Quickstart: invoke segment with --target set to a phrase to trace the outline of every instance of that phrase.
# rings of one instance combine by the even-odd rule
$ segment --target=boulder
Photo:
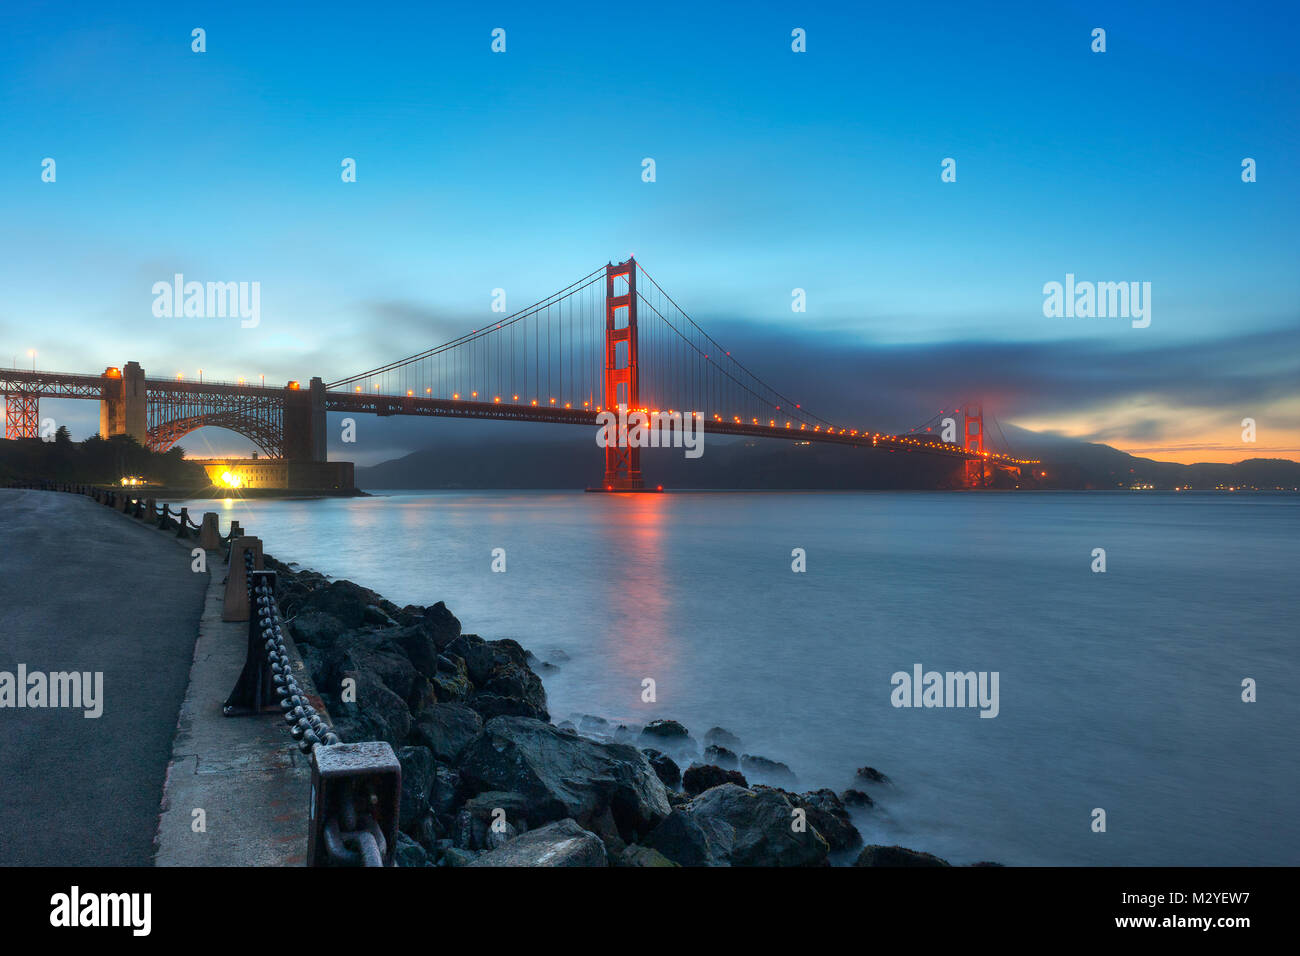
[[[792,786],[797,784],[797,779],[795,775],[786,764],[763,757],[746,754],[742,754],[740,761],[741,770],[750,778],[785,786]]]
[[[385,740],[395,748],[405,745],[411,726],[411,714],[405,702],[369,671],[344,672],[342,676],[356,679],[356,702],[343,702],[339,696],[340,684],[328,689],[322,684],[317,687],[334,719],[335,730],[343,741]]]
[[[483,733],[483,721],[478,712],[462,704],[450,702],[436,704],[421,711],[416,716],[411,733],[414,740],[431,750],[435,758],[441,762],[454,765],[459,759],[465,748]]]
[[[421,867],[429,865],[428,854],[422,846],[404,833],[399,832],[396,846],[394,850],[394,857],[397,867]]]
[[[712,765],[694,764],[682,775],[682,788],[692,797],[714,787],[729,783],[748,788],[747,780],[739,771],[729,770]]]
[[[615,860],[615,865],[623,867],[674,867],[678,865],[670,860],[658,851],[648,847],[634,845],[628,845]]]
[[[401,766],[401,784],[399,818],[399,826],[403,831],[415,833],[417,825],[429,811],[435,773],[435,763],[433,755],[426,746],[407,746],[397,750],[396,755]]]
[[[720,727],[712,727],[704,736],[704,743],[719,746],[738,753],[742,748],[742,743],[739,737]]]
[[[451,768],[437,763],[435,770],[429,797],[429,804],[434,813],[440,815],[449,814],[459,803],[459,793],[461,789],[461,783],[459,773]]]
[[[537,824],[571,817],[585,827],[608,810],[623,840],[632,843],[662,820],[670,811],[664,786],[642,753],[627,745],[599,743],[556,728],[535,718],[504,716],[487,721],[484,734],[465,749],[459,767],[462,782],[472,794],[487,791],[513,791],[525,797]]]
[[[890,779],[879,771],[869,765],[856,770],[856,777],[871,783],[889,783]]]
[[[829,847],[827,841],[811,826],[798,833],[793,826],[795,809],[780,792],[772,789],[752,790],[732,784],[724,784],[706,791],[686,804],[677,808],[641,842],[682,866],[826,866]]]
[[[468,703],[486,719],[498,716],[524,716],[546,721],[550,720],[544,687],[539,677],[526,667],[510,662],[497,665],[488,678],[470,698]]]
[[[705,748],[703,756],[705,762],[726,769],[739,769],[739,758],[735,752],[717,744],[711,744]]]
[[[840,798],[843,804],[847,807],[870,807],[874,806],[874,802],[870,795],[863,791],[856,789],[848,789],[841,794]]]
[[[931,854],[913,850],[899,846],[867,845],[861,852],[853,865],[859,867],[950,867],[948,862]]]
[[[335,617],[347,628],[361,627],[365,622],[366,608],[380,600],[379,595],[350,581],[340,580],[326,584],[311,591],[301,602],[298,611],[318,611]]]
[[[401,651],[421,675],[428,679],[434,678],[438,672],[438,664],[439,650],[425,630],[417,625],[394,628],[387,632],[387,640]]]
[[[658,777],[667,787],[675,787],[679,785],[682,775],[679,767],[671,758],[659,751],[652,748],[642,748],[642,752],[646,757]]]
[[[443,602],[439,601],[434,605],[423,610],[419,620],[419,625],[431,638],[440,651],[461,635],[461,625],[458,619],[448,610]],[[410,610],[416,610],[413,606]]]
[[[596,835],[585,830],[574,820],[566,818],[526,833],[480,856],[468,865],[476,867],[504,866],[603,867],[609,865],[604,845]]]
[[[318,611],[306,611],[294,617],[289,626],[295,642],[323,649],[331,648],[340,636],[347,628],[340,620],[332,615]]]
[[[437,660],[437,670],[435,676],[429,679],[438,702],[453,702],[466,700],[475,690],[470,681],[465,663],[462,659],[453,655],[441,654]]]
[[[815,828],[826,840],[832,851],[850,850],[862,845],[862,837],[854,825],[845,806],[831,789],[820,789],[803,794],[795,795],[791,803],[805,811],[808,823]]]
[[[646,725],[641,732],[642,737],[656,739],[660,741],[679,741],[684,742],[689,739],[689,733],[686,727],[677,721],[668,719],[657,719]]]
[[[501,810],[507,822],[522,831],[530,829],[530,816],[535,816],[530,811],[529,801],[522,794],[514,792],[486,791],[471,798],[465,802],[464,809],[476,818],[480,818],[490,823],[496,815],[497,810]]]

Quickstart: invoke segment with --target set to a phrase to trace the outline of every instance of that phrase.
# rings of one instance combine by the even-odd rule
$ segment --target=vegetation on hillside
[[[180,488],[201,487],[209,484],[201,466],[184,461],[184,450],[177,445],[164,453],[151,452],[131,436],[123,435],[105,439],[95,435],[81,442],[73,442],[67,429],[61,426],[50,441],[39,439],[16,439],[0,441],[0,482],[45,480],[99,484],[119,484],[124,477],[140,477],[154,484]]]

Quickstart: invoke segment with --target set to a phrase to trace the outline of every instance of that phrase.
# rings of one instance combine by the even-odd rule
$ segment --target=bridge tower
[[[964,446],[967,451],[981,456],[978,460],[968,459],[965,463],[965,480],[968,487],[983,487],[986,483],[986,461],[982,458],[985,451],[982,404],[975,403],[963,405],[964,431]]]
[[[616,412],[621,408],[631,410],[639,408],[636,273],[635,259],[630,257],[626,262],[606,265],[606,352],[604,394],[604,409]],[[611,490],[643,490],[643,482],[640,465],[639,448],[611,446],[605,448],[604,488]],[[627,294],[615,295],[616,280],[626,276]]]
[[[103,390],[100,408],[100,436],[106,439],[113,436],[125,434],[132,435],[143,447],[148,443],[147,397],[144,371],[138,362],[130,361],[121,369],[109,367],[102,375]]]

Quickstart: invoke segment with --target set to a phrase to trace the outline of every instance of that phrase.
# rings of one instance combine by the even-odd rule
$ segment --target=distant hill
[[[940,490],[960,484],[960,462],[916,453],[895,453],[843,446],[782,441],[706,437],[704,456],[687,460],[680,449],[642,450],[642,465],[646,483],[675,489]],[[575,489],[598,484],[602,476],[601,454],[587,430],[555,428],[543,441],[488,441],[459,438],[373,466],[356,468],[357,486],[364,489]],[[1189,486],[1200,490],[1219,486],[1300,489],[1300,463],[1281,459],[1253,459],[1233,464],[1177,464],[1138,458],[1110,447],[1010,428],[1015,454],[1043,459],[1044,464],[1021,476],[1019,486],[1054,489],[1112,489],[1146,483],[1162,489]],[[999,487],[1015,487],[1013,478],[1000,476]]]

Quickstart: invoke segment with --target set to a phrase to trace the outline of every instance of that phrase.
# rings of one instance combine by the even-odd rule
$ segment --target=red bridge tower
[[[604,409],[617,413],[622,407],[630,411],[639,408],[636,273],[635,259],[630,257],[626,262],[606,265],[606,350],[604,396]],[[640,465],[639,448],[610,445],[605,448],[605,471],[603,484],[606,490],[643,490],[643,482]],[[626,276],[626,294],[615,295],[616,280]]]

